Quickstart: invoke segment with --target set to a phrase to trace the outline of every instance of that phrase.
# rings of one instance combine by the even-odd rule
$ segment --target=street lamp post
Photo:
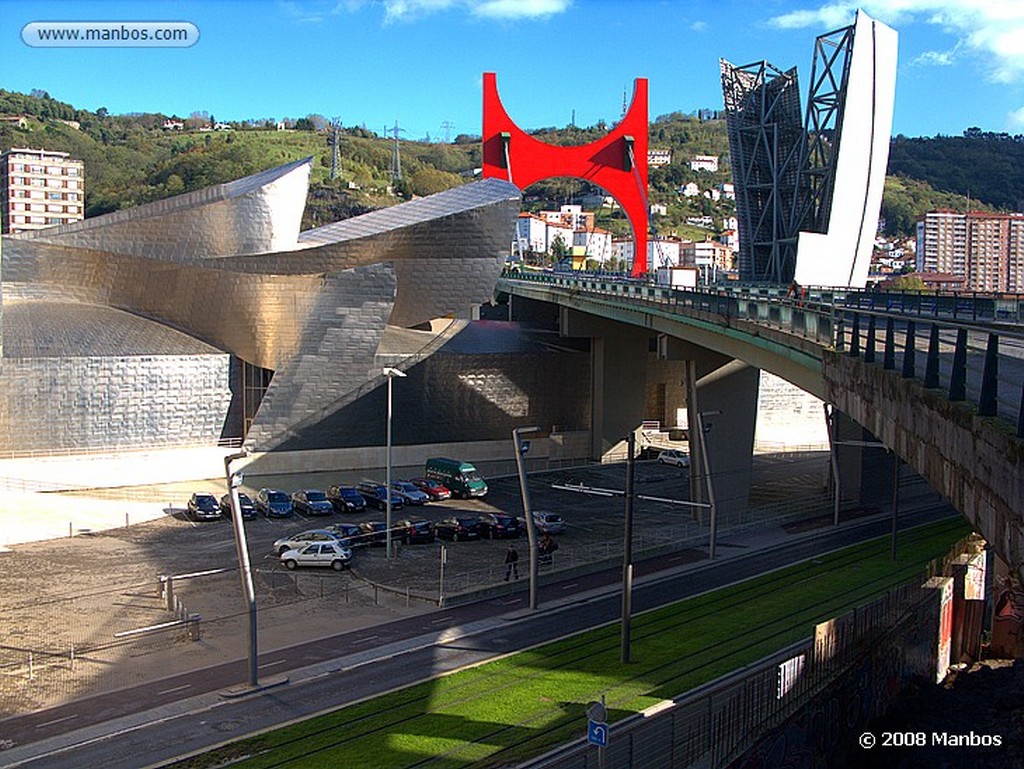
[[[705,475],[709,506],[710,510],[709,517],[709,559],[714,559],[716,554],[717,524],[717,508],[707,449],[707,431],[710,427],[705,428],[703,417],[708,416],[721,415],[720,409],[715,411],[697,412],[696,417],[700,438],[701,461]]]
[[[225,456],[225,473],[229,489],[234,536],[244,596],[247,603],[248,617],[248,650],[249,686],[254,689],[259,688],[258,667],[257,605],[244,525],[241,514],[238,491],[242,478],[241,473],[231,473],[231,464],[234,460],[245,458],[247,454],[244,450],[238,453]]]
[[[631,649],[631,606],[633,569],[632,558],[633,508],[635,473],[635,431],[630,431],[627,438],[627,457],[624,519],[622,596],[621,615],[620,659],[622,663],[630,663]]]
[[[407,377],[405,373],[398,369],[391,367],[384,367],[382,371],[387,378],[386,444],[386,559],[390,560],[392,556],[392,493],[391,480],[392,458],[392,381],[394,377]]]
[[[537,583],[538,569],[536,536],[530,503],[527,481],[522,457],[523,449],[522,435],[538,432],[540,428],[535,426],[515,428],[512,431],[512,435],[518,475],[519,477],[521,494],[530,552],[529,567],[529,608],[533,610],[537,609]]]

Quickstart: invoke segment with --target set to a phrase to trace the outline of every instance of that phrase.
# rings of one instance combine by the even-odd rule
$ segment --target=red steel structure
[[[552,146],[529,136],[512,121],[501,102],[497,89],[495,73],[487,72],[483,80],[483,177],[505,178],[521,190],[538,181],[559,176],[578,177],[598,185],[615,198],[626,214],[633,230],[635,244],[632,275],[641,275],[647,273],[648,210],[647,195],[648,175],[647,160],[648,138],[648,84],[645,78],[635,79],[632,102],[624,117],[605,137],[589,144],[578,146]]]

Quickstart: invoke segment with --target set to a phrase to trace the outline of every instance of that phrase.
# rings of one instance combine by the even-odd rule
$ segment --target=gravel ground
[[[230,522],[190,523],[183,514],[188,489],[164,486],[152,489],[156,499],[176,499],[174,511],[162,519],[119,529],[17,546],[0,558],[0,717],[245,656],[246,615],[237,571],[177,581],[175,593],[184,606],[178,614],[169,611],[160,587],[160,575],[234,568],[236,562]],[[280,567],[270,545],[278,537],[341,520],[341,515],[311,520],[256,520],[245,524],[256,575],[262,649],[271,649],[435,608],[440,584],[440,544],[406,546],[389,562],[381,548],[356,551],[351,570],[342,573],[314,570],[290,573]],[[551,490],[551,483],[569,481],[607,488],[621,487],[624,469],[614,464],[531,476],[532,508],[559,511],[568,521],[568,531],[560,536],[555,568],[609,558],[617,561],[622,532],[622,500]],[[752,502],[766,506],[765,516],[777,514],[782,499],[785,509],[829,505],[821,492],[823,454],[795,459],[782,457],[758,458]],[[446,599],[501,581],[506,542],[486,541],[447,543]],[[701,532],[686,508],[642,503],[636,507],[634,542],[635,550],[680,542]],[[487,499],[429,504],[413,513],[435,520],[457,512],[521,511],[517,479],[496,478]],[[637,493],[687,499],[687,471],[644,461],[637,466]],[[127,636],[121,634],[174,620],[183,613],[201,615],[199,639],[190,638],[182,627]],[[285,489],[309,487],[309,478],[295,477]],[[126,487],[126,498],[138,499],[146,490]],[[529,556],[525,540],[518,544],[523,566]],[[221,493],[213,481],[194,488]],[[383,513],[369,513],[356,519],[383,519]],[[118,490],[108,490],[107,497],[116,505]],[[246,478],[256,488],[266,481]],[[728,521],[719,526],[727,537]]]

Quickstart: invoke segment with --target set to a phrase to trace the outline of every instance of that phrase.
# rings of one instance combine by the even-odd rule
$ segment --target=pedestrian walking
[[[519,580],[518,567],[519,554],[514,545],[510,544],[505,557],[506,571],[504,580],[509,582],[510,576],[514,576],[515,580]]]
[[[545,532],[538,544],[538,550],[540,557],[541,564],[551,564],[553,560],[552,556],[554,551],[558,549],[558,545],[551,536],[550,533]]]

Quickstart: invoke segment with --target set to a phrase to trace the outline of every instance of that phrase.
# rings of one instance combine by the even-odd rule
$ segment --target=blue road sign
[[[608,724],[592,720],[588,720],[588,736],[587,734],[588,743],[596,745],[600,747],[606,747],[608,743]]]

